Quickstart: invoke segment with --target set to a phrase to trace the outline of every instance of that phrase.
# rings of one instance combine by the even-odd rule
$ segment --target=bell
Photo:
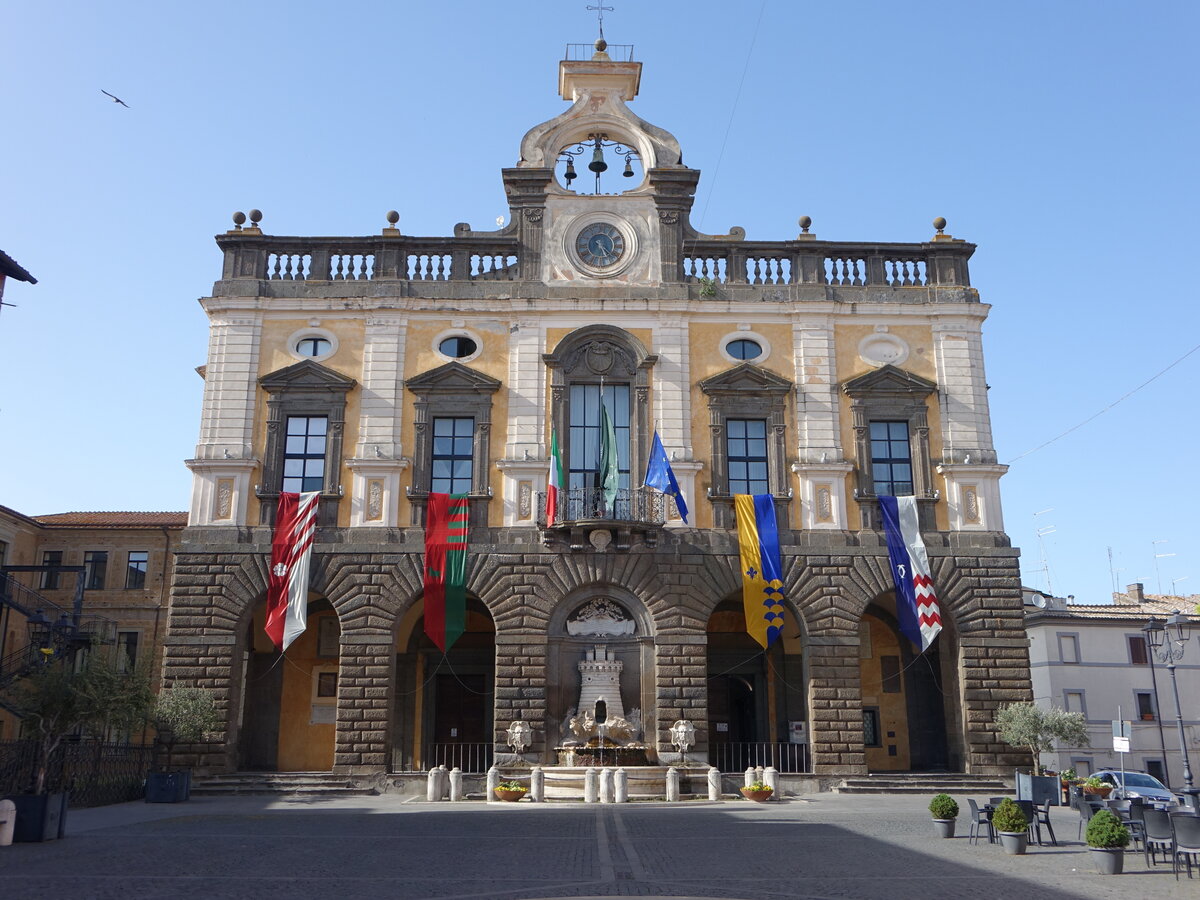
[[[599,142],[597,140],[593,153],[593,157],[588,166],[589,170],[598,174],[602,173],[607,170],[608,166],[604,159],[603,152]]]
[[[573,159],[568,159],[564,177],[569,187],[571,181],[573,181],[577,176],[573,163]]]
[[[625,163],[625,167],[623,173],[623,177],[629,178],[635,176],[631,166],[631,157],[626,155]]]

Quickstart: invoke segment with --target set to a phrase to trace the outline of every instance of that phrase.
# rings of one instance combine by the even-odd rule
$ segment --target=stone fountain
[[[649,766],[646,745],[636,739],[641,729],[640,714],[625,715],[619,684],[623,664],[605,644],[597,644],[578,664],[581,680],[581,691],[576,714],[569,719],[568,730],[575,737],[564,740],[556,750],[559,766]]]

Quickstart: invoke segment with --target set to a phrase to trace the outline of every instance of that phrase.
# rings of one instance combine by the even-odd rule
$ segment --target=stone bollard
[[[434,767],[429,770],[427,781],[427,801],[431,802],[441,800],[440,785],[440,773],[438,767]]]
[[[444,764],[438,767],[438,785],[439,793],[438,800],[448,799],[450,791],[449,776],[449,772]]]
[[[615,793],[614,802],[619,803],[624,803],[628,801],[628,774],[624,767],[619,767],[615,773]]]
[[[456,767],[449,772],[449,799],[453,802],[463,800],[463,776],[460,768]]]
[[[667,768],[666,779],[666,800],[669,802],[678,802],[680,798],[680,778],[679,771],[673,766]]]
[[[708,799],[711,801],[719,801],[721,798],[721,772],[715,767],[710,767],[707,773]]]
[[[748,787],[757,780],[757,775],[755,769],[752,767],[748,767],[744,774],[744,786]]]
[[[543,769],[539,766],[535,766],[531,768],[530,789],[529,793],[531,802],[544,802],[545,798],[544,774]]]
[[[584,776],[584,803],[594,803],[598,801],[598,772],[593,766],[586,769]]]
[[[771,800],[779,800],[781,796],[779,789],[779,775],[778,770],[771,766],[765,768],[763,775],[763,783],[772,789]]]
[[[7,846],[12,844],[16,817],[16,808],[14,803],[10,800],[0,801],[0,846]]]
[[[756,766],[755,769],[755,780],[760,783],[763,782],[764,774],[764,768],[761,766]]]
[[[500,782],[500,774],[497,767],[493,766],[487,771],[486,787],[487,793],[486,802],[501,802],[496,798],[495,791]]]
[[[614,802],[615,796],[614,771],[611,767],[605,767],[600,772],[600,802],[605,803],[610,803]]]

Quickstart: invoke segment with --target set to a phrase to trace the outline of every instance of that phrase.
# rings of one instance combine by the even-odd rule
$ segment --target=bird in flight
[[[102,89],[101,88],[101,92],[112,99],[114,102],[119,104],[127,108],[131,108],[124,101],[112,94]]]

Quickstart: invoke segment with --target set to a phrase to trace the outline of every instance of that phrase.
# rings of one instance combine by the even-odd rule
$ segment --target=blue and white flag
[[[920,535],[916,497],[902,497],[880,496],[879,500],[896,594],[897,615],[901,632],[924,652],[942,629],[940,611],[931,576],[926,550]]]
[[[654,488],[674,498],[678,510],[683,522],[687,524],[688,509],[659,436],[655,430],[644,483],[646,486]]]

